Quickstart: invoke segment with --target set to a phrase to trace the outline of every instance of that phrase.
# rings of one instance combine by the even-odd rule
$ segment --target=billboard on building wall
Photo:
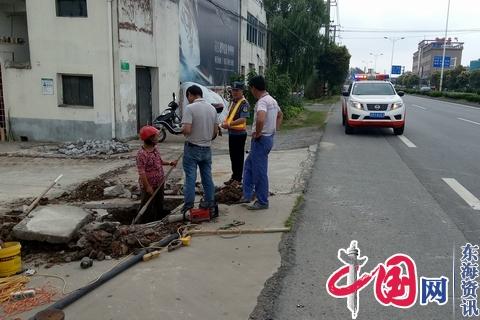
[[[433,61],[433,67],[436,68],[441,68],[442,66],[442,60],[443,56],[434,56]],[[444,68],[450,68],[451,62],[451,57],[449,56],[445,56],[444,61]]]
[[[230,82],[231,75],[238,72],[239,36],[239,30],[240,0],[179,0],[180,26],[180,61],[181,65],[180,78],[182,82],[192,81],[207,86],[219,86]]]

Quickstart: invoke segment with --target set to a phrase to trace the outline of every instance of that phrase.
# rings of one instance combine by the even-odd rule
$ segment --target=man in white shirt
[[[252,133],[251,149],[245,163],[244,169],[243,196],[240,203],[250,203],[253,199],[254,193],[257,199],[253,204],[248,206],[248,210],[259,210],[268,209],[269,205],[268,198],[269,194],[268,175],[268,156],[273,146],[274,137],[275,133],[280,126],[283,118],[283,114],[276,100],[267,93],[266,88],[266,83],[263,76],[254,76],[248,83],[252,94],[258,100],[255,106]]]

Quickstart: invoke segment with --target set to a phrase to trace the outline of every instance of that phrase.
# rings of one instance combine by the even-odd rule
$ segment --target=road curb
[[[295,250],[293,246],[293,241],[297,233],[298,227],[297,221],[303,213],[305,201],[303,201],[297,208],[297,213],[292,218],[292,227],[290,232],[282,235],[279,245],[279,251],[281,258],[281,265],[277,270],[270,278],[266,280],[264,287],[257,299],[257,304],[249,317],[250,320],[260,320],[273,319],[276,298],[282,290],[282,280],[292,267],[295,256]],[[311,177],[311,173],[319,156],[320,150],[320,143],[322,142],[331,113],[336,104],[337,103],[331,105],[330,110],[329,110],[314,153],[312,161],[304,182],[302,190],[297,195],[302,196],[307,191]],[[311,152],[309,147],[309,153]]]

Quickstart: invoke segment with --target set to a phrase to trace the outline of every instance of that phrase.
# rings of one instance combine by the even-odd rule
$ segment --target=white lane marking
[[[442,178],[444,182],[448,184],[465,202],[475,210],[480,210],[480,200],[463,186],[455,179],[451,178]]]
[[[425,110],[427,110],[427,108],[423,107],[418,105],[412,104],[413,107],[415,107]]]
[[[422,97],[415,96],[415,98],[425,99],[425,100],[441,102],[441,103],[453,105],[462,107],[476,110],[480,111],[480,107],[475,107],[461,104],[457,103],[450,102],[437,99],[426,98]]]
[[[478,125],[480,125],[480,123],[478,122],[473,121],[461,118],[457,118],[457,119],[467,122],[472,123]]]
[[[398,135],[397,137],[406,145],[408,146],[406,147],[412,148],[416,148],[417,146],[407,138],[406,137],[402,135]]]

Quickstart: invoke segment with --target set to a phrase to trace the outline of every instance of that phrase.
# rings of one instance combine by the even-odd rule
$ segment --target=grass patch
[[[296,199],[294,206],[290,215],[284,224],[286,228],[292,229],[296,216],[300,210],[300,208],[304,201],[304,196],[305,195],[301,194]]]
[[[340,96],[338,95],[334,95],[336,96],[331,96],[314,99],[306,99],[304,100],[305,104],[332,104],[337,102],[340,100]]]
[[[306,127],[312,127],[321,128],[324,126],[327,115],[327,111],[312,111],[304,109],[297,117],[285,120],[284,121],[281,128],[283,130],[288,130]]]

